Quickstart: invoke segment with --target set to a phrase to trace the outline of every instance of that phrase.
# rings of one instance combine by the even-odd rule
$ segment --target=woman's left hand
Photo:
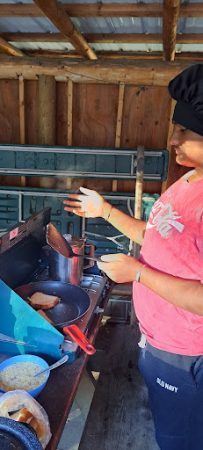
[[[102,262],[97,263],[99,269],[106,273],[109,278],[118,283],[133,282],[135,279],[136,270],[139,270],[139,263],[136,258],[120,253],[115,254],[101,255]]]

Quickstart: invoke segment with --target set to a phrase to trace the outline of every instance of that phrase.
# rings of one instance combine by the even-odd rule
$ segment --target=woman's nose
[[[169,140],[170,145],[176,145],[176,146],[178,145],[180,141],[180,137],[178,131],[174,129]]]

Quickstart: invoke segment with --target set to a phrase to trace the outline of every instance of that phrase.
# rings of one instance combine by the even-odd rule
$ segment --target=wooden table
[[[50,377],[46,387],[38,397],[37,399],[47,412],[49,418],[52,437],[46,449],[47,450],[56,450],[74,399],[83,373],[85,369],[88,359],[91,357],[82,351],[81,351],[77,359],[73,363],[64,365],[50,372]],[[88,335],[89,342],[93,344],[99,329],[100,323],[103,315],[102,313],[95,316],[92,322]],[[108,295],[104,302],[106,306],[109,296],[109,295]]]

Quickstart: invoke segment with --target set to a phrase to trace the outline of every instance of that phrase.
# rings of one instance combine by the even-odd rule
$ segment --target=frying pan
[[[95,353],[95,349],[89,342],[86,337],[74,323],[76,322],[84,316],[88,310],[90,305],[90,299],[87,293],[79,287],[65,282],[57,281],[39,281],[26,284],[16,288],[15,291],[21,298],[27,301],[30,296],[36,292],[41,292],[45,294],[56,296],[60,298],[60,302],[53,308],[45,310],[46,314],[56,328],[65,334],[69,334],[76,343],[87,353],[91,355]]]

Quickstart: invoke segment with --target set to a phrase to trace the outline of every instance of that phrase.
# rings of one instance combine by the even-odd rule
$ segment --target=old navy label
[[[164,381],[157,377],[156,381],[157,383],[158,384],[163,388],[171,391],[175,393],[177,393],[178,389],[178,387],[172,385]]]

